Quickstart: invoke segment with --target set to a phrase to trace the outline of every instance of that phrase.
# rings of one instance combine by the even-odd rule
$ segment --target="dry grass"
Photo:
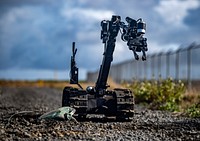
[[[193,88],[189,90],[186,90],[185,94],[183,96],[183,102],[182,100],[181,105],[182,109],[186,109],[192,105],[195,104],[200,103],[200,94],[199,90],[195,89],[197,88]]]
[[[69,84],[69,82],[65,81],[52,81],[46,80],[28,81],[18,81],[4,80],[0,80],[0,87],[48,87],[53,88],[62,89],[66,86],[70,86],[78,88],[78,86],[76,85]],[[200,93],[199,88],[196,84],[196,87],[194,87],[190,90],[186,90],[185,94],[183,96],[183,102],[182,100],[180,107],[181,105],[182,109],[186,109],[188,107],[193,104],[198,103],[200,102]],[[114,82],[111,78],[108,78],[108,84],[111,86],[107,89],[121,88],[125,88],[125,86],[123,85],[118,84]],[[81,82],[80,83],[81,85],[85,90],[87,86],[95,86],[95,83]]]
[[[50,87],[59,88],[64,87],[67,83],[68,82],[60,81],[50,81],[44,80],[30,81],[24,80],[26,81],[20,80],[14,80],[16,81],[8,80],[0,80],[0,87],[3,87],[1,86],[6,87]]]
[[[10,80],[0,80],[0,87],[48,87],[53,88],[62,89],[66,86],[71,86],[77,88],[79,87],[77,85],[73,85],[71,84],[67,81],[60,81],[44,80],[30,81],[24,80],[26,81],[20,80],[21,81],[17,80],[14,81]],[[116,83],[111,79],[109,77],[108,82],[109,86],[110,85],[109,89],[119,88],[123,88],[122,85]],[[90,83],[83,81],[84,82],[80,82],[80,84],[85,90],[87,86],[95,86],[95,83]]]

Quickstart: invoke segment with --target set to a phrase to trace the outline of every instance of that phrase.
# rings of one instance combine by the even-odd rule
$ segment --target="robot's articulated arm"
[[[113,60],[113,54],[115,47],[116,38],[118,34],[119,30],[122,33],[121,38],[123,41],[127,42],[129,49],[133,51],[135,59],[139,61],[139,55],[135,52],[141,52],[143,53],[142,58],[143,61],[146,60],[146,56],[145,52],[148,50],[147,47],[147,39],[142,36],[145,34],[146,29],[146,25],[143,21],[142,19],[135,20],[128,17],[126,17],[127,26],[124,22],[121,22],[121,17],[119,16],[112,16],[112,18],[109,22],[109,20],[103,20],[101,23],[102,30],[101,31],[101,37],[102,41],[104,44],[104,51],[103,55],[104,55],[102,63],[100,67],[99,73],[95,88],[95,91],[100,93],[105,90],[108,86],[107,85],[107,80],[112,60]],[[73,84],[78,84],[78,69],[76,66],[75,57],[77,50],[76,48],[75,50],[75,43],[73,43],[72,51],[73,55],[71,57],[71,72],[70,83]]]
[[[126,17],[127,25],[123,22],[121,22],[121,17],[119,16],[112,16],[112,19],[109,21],[104,19],[101,23],[102,30],[101,31],[101,35],[102,43],[103,41],[105,47],[104,52],[104,56],[100,69],[95,89],[98,91],[105,90],[107,87],[107,80],[111,63],[113,59],[113,54],[115,46],[116,38],[119,31],[121,31],[122,28],[122,32],[121,39],[126,42],[130,50],[132,50],[134,54],[135,59],[139,61],[139,55],[135,52],[142,52],[143,53],[142,58],[143,61],[146,60],[146,56],[145,52],[148,50],[147,47],[147,39],[142,36],[145,34],[146,29],[146,25],[143,21],[142,19],[138,19],[137,21],[128,17]]]
[[[139,57],[136,52],[141,52],[141,50],[143,54],[142,59],[143,61],[146,60],[146,56],[145,52],[148,50],[147,47],[147,38],[144,38],[143,36],[145,33],[146,29],[146,25],[141,18],[137,20],[137,21],[129,17],[126,17],[127,25],[125,25],[125,23],[120,21],[120,17],[119,16],[115,16],[113,17],[117,17],[115,22],[112,23],[117,25],[116,26],[120,27],[118,29],[122,28],[122,32],[121,39],[126,42],[129,48],[129,49],[133,51],[135,59],[138,60],[139,60]],[[110,21],[105,21],[104,19],[101,23],[102,29],[101,34],[101,38],[103,43],[107,43],[105,42],[109,40],[108,39],[109,35],[111,34],[109,29],[110,29],[108,25],[109,25]]]

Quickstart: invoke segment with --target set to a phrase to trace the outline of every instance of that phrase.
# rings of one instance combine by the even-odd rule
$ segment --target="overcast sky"
[[[175,49],[181,45],[189,44],[195,41],[199,44],[200,34],[200,0],[132,0],[128,1],[120,0],[49,0],[0,0],[0,78],[13,79],[51,79],[55,78],[62,79],[68,79],[69,67],[70,63],[71,47],[72,42],[75,41],[78,49],[77,58],[77,64],[80,69],[80,76],[83,80],[87,71],[93,71],[98,69],[102,59],[103,45],[100,39],[100,22],[105,19],[109,20],[114,15],[120,15],[124,22],[126,15],[135,19],[143,18],[147,25],[146,37],[148,38],[148,42],[149,54],[161,51],[166,51],[170,49]],[[120,62],[128,59],[132,59],[133,55],[124,42],[118,37],[116,47],[114,54],[114,63]]]

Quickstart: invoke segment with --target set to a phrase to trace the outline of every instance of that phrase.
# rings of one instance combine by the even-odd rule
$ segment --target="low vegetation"
[[[185,110],[185,112],[188,116],[193,117],[200,117],[200,102],[198,103],[193,104]]]
[[[138,104],[143,104],[147,106],[148,108],[158,110],[165,110],[173,112],[179,112],[183,113],[188,116],[193,117],[200,117],[200,95],[199,90],[187,90],[186,87],[182,81],[176,81],[170,78],[164,80],[159,79],[161,80],[143,81],[144,82],[139,81],[135,81],[132,83],[123,83],[123,85],[120,85],[115,83],[110,78],[108,83],[111,85],[110,89],[121,87],[122,88],[126,87],[132,90],[135,96],[135,102]],[[63,81],[38,80],[36,81],[18,81],[0,80],[0,95],[1,93],[1,87],[49,87],[58,89],[62,90],[65,86],[69,85],[69,82]],[[94,84],[87,83],[83,81],[81,82],[80,82],[83,88],[86,88],[86,86],[93,86]],[[73,87],[76,86],[77,85],[73,85]]]
[[[171,78],[169,78],[165,80],[157,80],[138,82],[140,81],[135,81],[132,83],[124,83],[123,85],[133,91],[135,96],[135,102],[139,104],[145,104],[148,108],[158,110],[165,110],[173,112],[182,112],[187,115],[191,117],[200,117],[200,96],[196,94],[189,94],[183,82],[181,81],[176,81]]]

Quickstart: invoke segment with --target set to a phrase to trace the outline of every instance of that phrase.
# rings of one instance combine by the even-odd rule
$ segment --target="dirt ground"
[[[190,118],[184,117],[176,113],[172,113],[160,111],[152,111],[136,105],[135,109],[135,113],[133,121],[127,122],[120,122],[110,121],[99,119],[91,121],[90,120],[76,123],[75,121],[38,120],[38,117],[44,113],[61,107],[62,89],[51,88],[47,87],[29,86],[14,86],[10,87],[6,86],[0,86],[0,140],[70,140],[117,140],[121,141],[126,140],[196,140],[200,140],[200,119],[196,118]]]

